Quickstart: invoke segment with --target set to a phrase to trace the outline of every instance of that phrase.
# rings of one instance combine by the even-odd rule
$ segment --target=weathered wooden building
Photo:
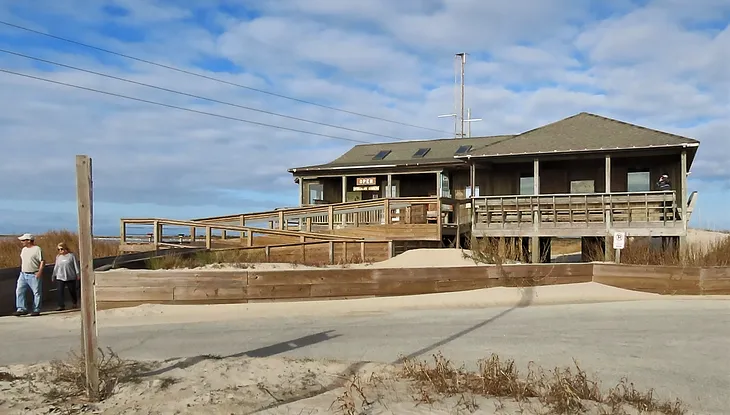
[[[517,135],[381,143],[356,146],[331,163],[289,169],[299,186],[300,204],[306,206],[383,198],[430,197],[465,200],[469,203],[451,205],[452,209],[441,212],[444,223],[460,223],[459,233],[466,229],[477,238],[502,237],[525,238],[534,261],[540,260],[540,252],[549,251],[549,239],[555,237],[584,238],[585,243],[600,243],[610,256],[610,241],[614,232],[624,232],[629,236],[657,236],[682,243],[687,234],[687,224],[693,202],[687,188],[687,176],[699,146],[696,140],[588,113],[581,113]],[[656,183],[664,173],[669,177],[671,189],[660,189]],[[462,221],[454,220],[453,215],[462,216]]]
[[[389,256],[413,247],[460,246],[474,238],[508,238],[534,262],[549,261],[553,237],[582,238],[584,248],[597,248],[610,258],[614,232],[624,232],[627,237],[656,237],[682,246],[696,194],[688,191],[686,179],[700,143],[696,140],[587,113],[581,113],[520,134],[484,137],[392,142],[358,145],[330,163],[289,169],[299,187],[299,206],[183,221],[156,218],[122,219],[120,232],[123,250],[139,250],[202,245],[197,232],[204,230],[204,247],[216,244],[262,248],[268,258],[272,248],[288,250],[305,258],[311,243],[327,246],[329,259],[351,257],[355,248],[360,258],[368,258],[368,246],[387,246]],[[146,240],[130,240],[126,227],[151,226]],[[657,184],[661,175],[667,175],[671,184],[666,188]],[[189,236],[178,233],[180,227],[189,227]]]

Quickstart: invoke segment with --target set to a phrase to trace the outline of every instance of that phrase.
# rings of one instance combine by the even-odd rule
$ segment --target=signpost
[[[96,304],[95,293],[95,278],[93,264],[93,241],[92,178],[91,159],[84,155],[76,155],[76,164],[79,243],[79,250],[81,297],[82,346],[86,369],[86,389],[88,398],[92,401],[98,400],[99,384],[99,372],[97,354]]]
[[[625,248],[626,235],[625,232],[614,232],[613,239],[613,247],[615,250],[615,262],[620,264],[620,258],[621,250]]]

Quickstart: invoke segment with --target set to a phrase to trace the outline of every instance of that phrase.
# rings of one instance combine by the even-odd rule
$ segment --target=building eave
[[[494,158],[503,157],[524,156],[559,155],[581,153],[589,153],[593,152],[597,153],[619,151],[644,150],[670,148],[695,148],[699,147],[699,143],[683,143],[679,144],[654,145],[646,146],[622,147],[609,147],[580,149],[560,150],[533,152],[507,153],[485,154],[474,154],[459,156],[454,156],[455,159],[460,159],[464,160]]]

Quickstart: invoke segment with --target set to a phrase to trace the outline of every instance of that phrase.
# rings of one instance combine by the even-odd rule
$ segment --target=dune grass
[[[53,263],[55,259],[57,244],[64,241],[72,252],[78,253],[78,234],[67,230],[55,230],[36,235],[35,243],[41,247],[45,261],[48,263]],[[22,247],[16,236],[10,238],[0,240],[0,268],[20,267],[20,254]],[[95,240],[93,245],[94,257],[101,257],[118,255],[119,243],[114,241]]]

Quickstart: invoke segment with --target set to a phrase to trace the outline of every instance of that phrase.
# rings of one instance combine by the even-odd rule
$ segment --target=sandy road
[[[286,305],[218,306],[199,310],[184,308],[161,313],[156,307],[100,313],[99,334],[102,345],[109,346],[126,358],[159,359],[214,354],[224,356],[283,356],[383,362],[393,362],[403,355],[428,357],[439,350],[454,361],[471,364],[493,352],[512,358],[525,365],[531,360],[545,367],[571,364],[573,357],[588,371],[599,374],[606,387],[626,374],[640,387],[657,389],[660,396],[679,396],[699,413],[723,413],[730,405],[730,370],[725,362],[730,345],[730,300],[666,299],[650,296],[629,301],[577,304],[539,305],[550,302],[550,291],[544,291],[523,307],[508,306],[491,303],[488,308],[467,300],[468,307],[457,307],[453,304],[428,302],[415,307],[406,307],[408,300],[389,299],[391,306],[367,307],[368,302],[330,302],[328,307],[339,307],[339,312],[318,310],[319,305],[306,302]],[[79,344],[78,316],[67,314],[37,318],[0,318],[0,365],[35,362],[64,357],[69,349]],[[590,299],[590,284],[581,289]]]

